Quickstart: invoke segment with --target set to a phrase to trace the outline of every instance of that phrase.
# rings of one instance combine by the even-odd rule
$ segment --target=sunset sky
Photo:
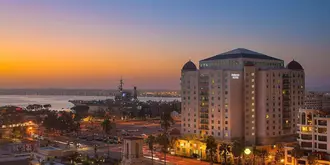
[[[134,85],[144,89],[179,89],[180,70],[183,64],[190,59],[197,64],[199,60],[236,48],[245,48],[283,59],[287,63],[294,59],[302,64],[306,73],[306,85],[310,88],[330,88],[330,0],[285,0],[281,1],[247,0],[235,1],[207,0],[51,0],[0,0],[0,88],[98,88],[111,89],[116,88],[121,75],[124,79],[126,88],[130,88]]]

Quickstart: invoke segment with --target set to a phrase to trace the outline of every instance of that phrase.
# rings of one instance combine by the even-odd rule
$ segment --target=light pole
[[[248,156],[250,155],[252,151],[248,148],[245,148],[244,153],[247,157]],[[246,163],[244,158],[244,165]]]

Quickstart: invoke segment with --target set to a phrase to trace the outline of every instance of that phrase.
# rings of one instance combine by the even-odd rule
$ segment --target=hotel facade
[[[297,61],[292,61],[285,66],[283,60],[272,57],[242,48],[240,48],[199,61],[199,70],[192,61],[188,61],[183,67],[181,71],[181,98],[182,102],[181,127],[181,131],[182,135],[193,134],[201,136],[211,135],[220,140],[226,140],[241,139],[245,141],[246,145],[273,144],[284,137],[287,137],[297,133],[298,114],[299,108],[304,105],[305,76],[303,67]]]

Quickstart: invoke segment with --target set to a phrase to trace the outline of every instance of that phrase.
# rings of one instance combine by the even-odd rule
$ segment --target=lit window
[[[255,74],[256,73],[251,73],[251,76],[254,76]]]
[[[254,97],[250,98],[253,100],[254,100]]]
[[[268,113],[266,116],[267,120],[269,117]]]
[[[254,103],[250,104],[253,106],[254,106]]]
[[[253,88],[254,88],[254,85],[250,86]]]
[[[213,78],[212,83],[213,85],[215,82]]]
[[[253,136],[256,134],[253,132],[252,135]]]
[[[250,93],[254,94],[255,93],[254,90]]]
[[[225,136],[228,137],[228,133],[225,133]]]
[[[286,120],[286,124],[288,124],[288,120]]]
[[[251,82],[254,82],[256,80],[252,79]]]
[[[256,111],[254,110],[256,109],[251,109],[252,112]]]
[[[252,127],[252,130],[254,130],[254,127]]]
[[[254,124],[256,122],[253,120],[254,121],[250,122]]]
[[[252,118],[254,118],[254,115],[252,115]]]

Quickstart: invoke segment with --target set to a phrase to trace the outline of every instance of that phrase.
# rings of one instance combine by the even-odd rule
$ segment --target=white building
[[[321,110],[311,109],[299,109],[299,122],[298,126],[299,128],[297,132],[299,136],[297,140],[301,148],[304,152],[304,156],[297,160],[291,155],[292,147],[286,147],[285,156],[285,165],[294,165],[296,161],[300,164],[308,164],[308,155],[314,154],[318,157],[317,162],[319,164],[326,165],[330,165],[330,135],[327,130],[330,130],[330,115]]]
[[[292,61],[284,68],[284,61],[279,59],[245,49],[240,48],[199,61],[199,70],[193,62],[189,61],[183,67],[181,71],[181,96],[182,104],[181,127],[181,133],[186,134],[211,135],[219,139],[230,140],[238,138],[244,139],[247,145],[264,144],[272,144],[284,136],[289,136],[296,133],[297,116],[299,108],[303,106],[305,81],[304,71],[301,65],[296,61]]]
[[[330,141],[330,136],[328,136],[328,134],[327,130],[330,130],[330,115],[327,115],[323,112],[319,110],[307,109],[302,109],[299,111],[299,115],[301,124],[298,124],[299,128],[297,132],[299,135],[298,141],[302,149],[306,150],[308,152],[323,152],[328,153],[330,154]]]

